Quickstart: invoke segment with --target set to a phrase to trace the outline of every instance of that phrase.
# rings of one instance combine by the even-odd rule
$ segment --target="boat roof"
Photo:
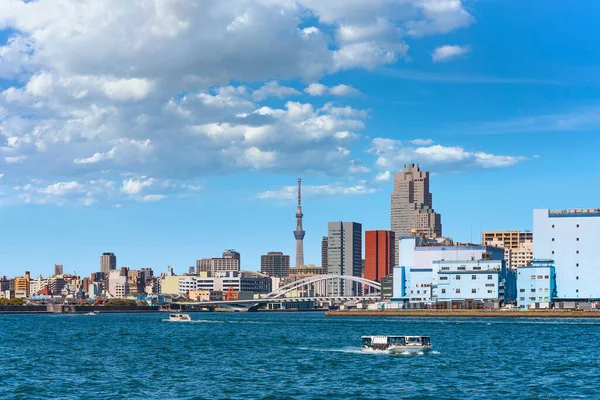
[[[396,338],[401,338],[399,337],[408,338],[412,338],[416,337],[423,338],[430,338],[430,336],[426,336],[410,335],[374,335],[370,336],[361,336],[361,338],[373,338],[377,337]]]

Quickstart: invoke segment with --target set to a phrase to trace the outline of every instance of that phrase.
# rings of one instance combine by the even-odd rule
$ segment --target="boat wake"
[[[161,321],[165,322],[184,323],[192,324],[195,323],[224,323],[224,321],[212,320],[203,320],[177,321],[172,321],[168,319],[162,319]]]
[[[417,356],[429,354],[426,352],[409,352],[395,353],[391,353],[386,350],[357,349],[355,348],[329,349],[310,348],[304,347],[300,347],[299,350],[306,350],[320,352],[348,353],[351,354],[389,355],[398,356]],[[431,354],[439,355],[441,353],[438,351],[430,351]]]

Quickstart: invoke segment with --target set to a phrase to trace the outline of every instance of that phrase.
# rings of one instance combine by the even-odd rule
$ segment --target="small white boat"
[[[172,322],[191,322],[191,318],[190,318],[189,314],[170,314],[169,317],[169,321]]]
[[[429,336],[362,336],[362,349],[367,350],[384,351],[390,354],[405,354],[426,353],[431,351],[431,342]]]
[[[88,315],[93,316],[95,315],[97,315],[100,313],[93,311],[91,312],[89,312],[84,315]]]

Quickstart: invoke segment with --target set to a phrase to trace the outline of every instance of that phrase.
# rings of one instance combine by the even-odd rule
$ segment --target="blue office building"
[[[436,273],[433,278],[432,293],[432,301],[463,301],[467,300],[500,302],[504,304],[515,300],[516,294],[516,275],[513,269],[507,268],[504,260],[483,260],[457,260],[435,261],[434,266]]]
[[[517,306],[522,309],[527,309],[533,306],[535,308],[549,308],[551,303],[556,296],[556,278],[554,260],[544,260],[534,259],[531,266],[519,267],[517,273],[517,286],[518,290],[517,299]]]

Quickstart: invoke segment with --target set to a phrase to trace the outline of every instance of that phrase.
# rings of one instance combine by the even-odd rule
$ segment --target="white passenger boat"
[[[391,354],[410,353],[426,353],[431,351],[431,342],[429,336],[362,336],[362,349],[367,350],[384,351]]]
[[[172,322],[191,322],[191,318],[190,318],[189,314],[170,314],[169,317],[169,321]]]
[[[93,315],[98,315],[98,312],[93,311],[91,312],[86,313],[86,315],[95,316]]]

